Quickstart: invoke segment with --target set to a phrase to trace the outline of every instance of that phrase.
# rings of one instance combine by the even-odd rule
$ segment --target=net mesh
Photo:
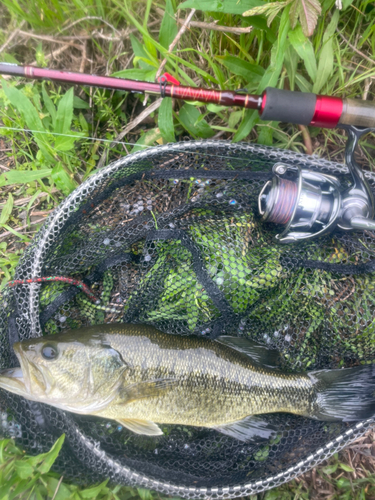
[[[348,170],[341,165],[287,151],[245,144],[235,145],[219,141],[203,141],[157,147],[125,157],[94,175],[69,196],[50,216],[25,252],[16,271],[16,280],[39,276],[64,275],[85,281],[100,299],[100,305],[93,303],[76,287],[60,282],[26,284],[8,290],[3,295],[0,314],[0,368],[15,366],[17,362],[11,347],[14,341],[105,322],[148,323],[165,332],[177,335],[198,335],[214,338],[222,334],[247,337],[280,352],[280,369],[291,372],[325,368],[348,367],[375,359],[374,234],[370,231],[329,235],[316,241],[284,246],[276,243],[274,237],[279,228],[261,223],[257,211],[257,197],[277,161],[336,175],[343,183]],[[267,417],[279,428],[278,437],[264,444],[245,443],[208,429],[164,425],[164,436],[151,437],[136,435],[113,422],[93,417],[75,415],[0,391],[2,433],[13,436],[22,448],[34,454],[48,450],[61,432],[66,432],[66,441],[54,468],[75,482],[92,483],[108,477],[118,484],[133,484],[184,497],[219,498],[249,495],[270,488],[306,471],[358,437],[373,423],[372,419],[355,425],[321,422],[289,414],[273,414]],[[375,190],[375,175],[366,173],[371,189]]]

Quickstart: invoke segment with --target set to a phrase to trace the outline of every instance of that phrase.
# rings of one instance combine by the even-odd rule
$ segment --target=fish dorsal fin
[[[273,425],[266,421],[262,417],[254,416],[249,416],[241,420],[213,428],[217,431],[241,441],[248,442],[259,442],[276,437],[277,429]]]
[[[125,387],[121,391],[121,396],[120,396],[123,400],[123,404],[126,404],[136,400],[150,398],[159,397],[164,395],[178,385],[178,380],[173,378],[165,378],[161,379],[158,379],[142,381],[131,384]]]
[[[157,424],[151,421],[134,419],[117,419],[117,422],[128,429],[137,434],[152,436],[156,436],[163,435],[163,432]]]
[[[215,340],[248,356],[255,362],[260,365],[275,369],[280,363],[280,352],[274,349],[269,349],[251,340],[242,337],[220,336]]]

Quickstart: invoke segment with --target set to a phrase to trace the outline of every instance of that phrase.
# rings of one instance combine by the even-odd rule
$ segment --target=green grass
[[[0,45],[6,44],[0,59],[10,62],[30,63],[71,70],[114,75],[153,81],[161,62],[166,58],[165,70],[180,80],[182,84],[231,89],[246,88],[252,93],[258,93],[268,86],[340,96],[373,99],[372,86],[375,76],[375,8],[371,1],[343,0],[343,10],[336,10],[334,0],[323,0],[316,25],[310,38],[305,36],[306,27],[292,15],[298,2],[277,4],[273,21],[263,15],[242,18],[242,13],[263,4],[262,0],[189,0],[182,4],[176,1],[124,0],[3,0],[0,7],[1,18]],[[4,127],[0,131],[0,281],[2,287],[11,278],[21,253],[50,211],[95,170],[103,157],[103,165],[136,149],[187,138],[219,138],[237,141],[244,140],[305,152],[311,139],[312,153],[342,162],[346,135],[340,130],[324,130],[309,128],[303,132],[295,125],[261,122],[255,112],[217,106],[164,100],[161,106],[114,145],[112,141],[143,109],[143,96],[105,90],[62,86],[13,78],[2,82],[0,93],[0,118]],[[375,498],[373,467],[370,458],[352,457],[350,450],[317,469],[315,481],[308,475],[259,497],[267,499],[332,498]],[[57,475],[41,468],[42,460],[28,458],[10,442],[3,441],[1,446],[0,499],[21,498],[53,498],[60,479]],[[93,490],[75,487],[62,481],[54,499],[77,498],[154,498],[148,492],[126,488],[112,490],[105,484]],[[189,28],[170,54],[168,48],[181,25],[176,22],[175,13],[182,19],[186,18],[192,7],[197,9],[193,20],[233,27],[251,28],[250,32],[238,35],[196,27]],[[360,160],[365,167],[373,169],[374,138],[370,135],[363,140]],[[33,468],[34,490],[22,490],[23,471]],[[16,27],[25,32],[7,42]],[[8,473],[16,480],[11,496]],[[354,468],[350,465],[352,458],[357,462]],[[366,442],[371,446],[372,433]],[[149,96],[147,106],[155,100]]]

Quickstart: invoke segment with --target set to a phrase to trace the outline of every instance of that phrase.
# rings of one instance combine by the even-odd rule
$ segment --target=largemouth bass
[[[88,414],[115,420],[135,433],[151,435],[163,434],[158,424],[176,424],[212,428],[242,440],[251,440],[258,437],[270,437],[276,430],[257,415],[276,412],[286,412],[326,421],[348,421],[366,418],[375,414],[375,370],[371,365],[339,370],[324,370],[301,374],[287,374],[260,364],[259,353],[263,352],[252,345],[244,350],[245,341],[241,338],[242,347],[240,352],[235,339],[216,341],[195,337],[185,337],[165,334],[150,326],[133,324],[106,324],[15,343],[14,349],[21,367],[0,371],[0,387],[34,401],[46,403],[65,410],[81,414]]]

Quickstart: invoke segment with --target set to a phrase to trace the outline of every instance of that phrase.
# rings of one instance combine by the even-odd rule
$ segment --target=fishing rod
[[[375,127],[375,103],[361,100],[320,95],[310,93],[290,91],[268,87],[261,95],[248,94],[246,88],[233,91],[190,87],[181,85],[175,78],[167,73],[161,76],[158,83],[78,73],[5,63],[0,63],[0,74],[65,83],[90,86],[143,94],[156,95],[190,101],[198,101],[206,103],[213,103],[225,106],[235,106],[257,110],[262,120],[269,121],[277,121],[326,128],[349,125],[360,127]]]
[[[262,120],[283,122],[327,128],[341,127],[348,130],[349,137],[346,149],[346,161],[351,179],[349,185],[341,183],[338,177],[288,164],[274,164],[273,169],[273,179],[267,182],[261,191],[258,200],[259,213],[264,222],[272,223],[284,226],[282,232],[276,236],[281,243],[288,243],[317,237],[332,231],[337,227],[342,231],[363,230],[375,230],[375,201],[370,187],[361,168],[355,163],[354,152],[360,136],[375,128],[375,103],[359,100],[277,89],[269,87],[260,95],[247,94],[246,89],[233,91],[198,88],[183,86],[172,76],[165,72],[156,83],[78,73],[5,63],[0,63],[0,74],[66,83],[84,85],[144,94],[157,95],[191,101],[197,101],[257,110]]]

